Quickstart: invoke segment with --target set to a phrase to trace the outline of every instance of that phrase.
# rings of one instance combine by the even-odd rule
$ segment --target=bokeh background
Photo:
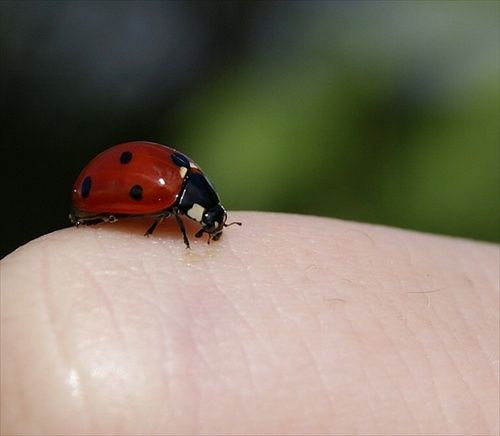
[[[1,173],[1,257],[33,238],[70,225],[67,218],[72,184],[81,170],[96,154],[117,143],[141,139],[172,145],[195,159],[215,183],[227,209],[278,211],[326,216],[499,242],[500,97],[499,92],[500,13],[498,1],[376,1],[8,1],[0,1]]]

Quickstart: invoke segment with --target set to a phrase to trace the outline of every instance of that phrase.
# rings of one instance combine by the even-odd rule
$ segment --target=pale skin
[[[4,258],[1,265],[1,434],[452,434],[497,434],[499,430],[499,246],[495,245],[331,219],[268,213],[229,212],[229,221],[243,221],[243,226],[226,228],[222,240],[210,243],[192,238],[199,226],[186,222],[192,250],[185,249],[174,219],[165,220],[149,238],[142,235],[151,223],[145,220],[66,229],[41,237]]]

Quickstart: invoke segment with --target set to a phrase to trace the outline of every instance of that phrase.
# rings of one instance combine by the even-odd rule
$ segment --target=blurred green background
[[[498,1],[382,2],[316,1],[292,2],[184,1],[14,2],[0,1],[0,52],[2,203],[2,256],[36,236],[67,226],[71,185],[90,158],[116,143],[142,139],[163,143],[183,151],[200,164],[216,186],[226,208],[288,212],[326,216],[499,242],[500,178],[500,58],[500,14]]]

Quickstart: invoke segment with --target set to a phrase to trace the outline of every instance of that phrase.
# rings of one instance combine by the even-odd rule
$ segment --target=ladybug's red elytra
[[[188,157],[174,149],[156,143],[137,141],[117,145],[101,153],[88,164],[75,182],[72,195],[72,210],[69,216],[71,222],[77,226],[97,224],[103,222],[115,222],[121,219],[137,217],[150,217],[155,219],[144,235],[151,235],[162,220],[173,215],[181,231],[186,248],[191,248],[181,216],[185,216],[200,223],[202,227],[195,235],[199,239],[205,232],[208,236],[208,243],[221,237],[224,227],[234,224],[242,225],[238,222],[226,224],[227,214],[214,187],[197,164]]]

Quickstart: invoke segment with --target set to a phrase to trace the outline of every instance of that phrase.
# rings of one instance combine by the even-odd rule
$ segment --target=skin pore
[[[140,220],[61,230],[32,241],[4,258],[1,264],[1,434],[498,434],[499,428],[499,249],[497,245],[324,218],[268,213],[229,212],[229,221],[242,221],[244,226],[225,229],[221,240],[207,245],[205,239],[194,239],[198,224],[185,221],[192,249],[186,250],[174,219],[164,221],[150,238],[142,236],[151,222]]]

